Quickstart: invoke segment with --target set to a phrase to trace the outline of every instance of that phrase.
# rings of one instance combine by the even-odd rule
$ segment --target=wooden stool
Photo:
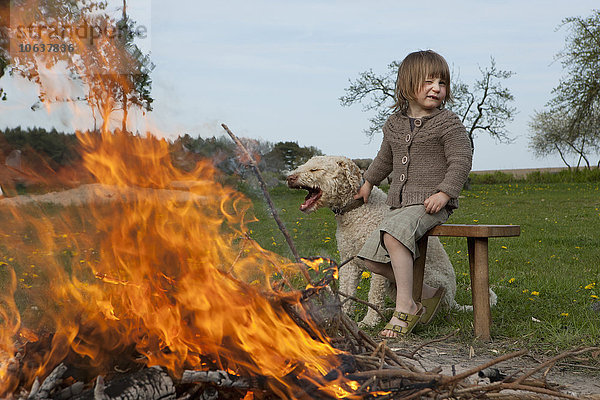
[[[485,340],[490,340],[490,332],[491,318],[489,297],[488,237],[508,237],[520,235],[520,225],[478,225],[444,224],[433,228],[422,238],[418,242],[420,256],[414,262],[413,298],[420,302],[422,289],[428,236],[466,237],[467,239],[472,294],[474,326],[474,333],[476,337]]]

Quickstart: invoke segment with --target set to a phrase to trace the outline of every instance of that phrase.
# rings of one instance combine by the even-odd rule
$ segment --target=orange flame
[[[352,387],[341,378],[328,383],[323,376],[338,367],[338,351],[329,345],[299,303],[301,292],[282,293],[273,289],[275,273],[294,271],[296,267],[254,244],[247,246],[250,201],[239,193],[218,183],[211,162],[202,160],[189,173],[172,166],[169,143],[149,134],[145,137],[109,130],[110,116],[119,101],[126,114],[123,98],[111,96],[110,78],[124,75],[110,73],[123,57],[109,40],[99,40],[96,48],[85,47],[75,36],[68,39],[81,55],[76,65],[88,90],[85,100],[103,119],[101,133],[77,132],[83,154],[83,166],[97,184],[78,188],[92,193],[92,202],[80,206],[58,207],[50,205],[20,206],[12,203],[1,209],[0,272],[4,289],[0,295],[0,397],[10,396],[20,385],[29,387],[36,376],[44,376],[65,359],[73,366],[83,366],[91,374],[103,374],[122,364],[161,365],[178,377],[184,369],[227,369],[241,376],[265,375],[273,392],[283,398],[296,398],[299,389],[287,375],[293,372],[296,380],[307,380],[332,397],[351,397]],[[290,306],[308,323],[312,336],[285,311]],[[33,57],[30,64],[21,64],[22,70],[32,74],[41,69],[40,59]],[[43,96],[50,110],[51,100],[66,95],[44,88]],[[15,373],[15,353],[23,349],[21,371]],[[101,48],[109,55],[104,60],[90,55]],[[123,97],[128,84],[118,81]],[[98,68],[105,68],[108,74],[97,74]],[[105,188],[113,193],[107,200]]]
[[[219,367],[227,367],[240,374],[264,375],[282,383],[286,374],[300,366],[300,376],[321,376],[336,368],[335,351],[322,337],[312,338],[289,317],[283,306],[284,299],[270,289],[273,273],[288,266],[275,266],[263,256],[265,250],[253,246],[242,248],[240,239],[246,230],[249,202],[238,193],[216,183],[210,163],[202,162],[188,175],[169,164],[168,143],[151,137],[145,138],[119,133],[99,136],[79,134],[80,139],[88,151],[84,157],[86,168],[95,175],[100,184],[120,187],[119,197],[109,204],[97,204],[70,210],[59,218],[28,219],[22,209],[12,209],[14,219],[27,226],[32,241],[17,249],[27,254],[28,261],[43,265],[37,274],[47,276],[47,281],[33,282],[28,293],[39,293],[37,306],[43,316],[35,328],[53,326],[52,350],[39,355],[36,369],[31,371],[28,381],[38,374],[45,374],[73,351],[100,371],[108,371],[116,357],[127,353],[133,347],[147,365],[162,365],[178,375],[185,368],[201,368],[202,361],[208,361]],[[10,332],[3,331],[2,338],[11,337],[19,324],[17,319]],[[185,183],[186,190],[171,190],[174,182]],[[67,251],[71,254],[70,260],[57,259],[57,255]],[[4,342],[3,351],[10,355],[11,344]],[[291,389],[285,396],[293,397]],[[244,282],[260,282],[253,285]]]

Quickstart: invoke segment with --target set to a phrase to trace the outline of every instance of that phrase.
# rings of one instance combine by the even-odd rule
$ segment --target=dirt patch
[[[101,204],[116,201],[126,201],[134,195],[138,198],[143,198],[149,196],[156,196],[160,199],[184,202],[192,200],[202,201],[205,197],[194,194],[184,190],[170,189],[159,189],[128,187],[122,187],[100,184],[86,184],[73,189],[37,195],[25,195],[0,199],[0,204],[17,206],[35,203],[43,203],[60,205],[64,206],[79,205],[94,203]]]
[[[550,167],[548,168],[540,168],[518,169],[491,170],[472,171],[473,174],[493,174],[499,172],[512,175],[516,178],[524,178],[529,174],[534,172],[545,173],[557,173],[567,169],[566,167]]]
[[[440,367],[443,375],[452,376],[481,366],[509,352],[492,343],[473,346],[467,344],[447,341],[429,344],[418,350],[416,357],[418,364],[423,368],[430,371]],[[545,378],[548,383],[559,385],[561,392],[580,398],[593,399],[600,399],[600,367],[590,365],[581,361],[579,357],[572,357],[560,361],[546,373],[547,367],[533,375],[534,378],[543,380],[546,372]],[[493,366],[501,374],[506,376],[521,375],[539,366],[552,357],[534,354],[530,352],[525,355],[513,358]],[[395,351],[409,353],[426,342],[416,338],[406,342],[389,344],[390,348]],[[468,380],[473,383],[485,384],[489,383],[490,379],[473,374]],[[585,358],[589,361],[590,354],[588,353]]]

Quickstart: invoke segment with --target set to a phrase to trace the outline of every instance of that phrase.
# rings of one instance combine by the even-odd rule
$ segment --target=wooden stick
[[[297,263],[302,264],[303,265],[300,257],[295,245],[292,240],[286,228],[281,220],[268,192],[267,186],[254,159],[237,136],[235,136],[226,124],[220,124],[248,159],[248,162],[258,179],[261,189],[270,209],[271,213],[284,237]],[[302,273],[309,284],[311,281],[307,271],[303,268]]]
[[[424,343],[418,346],[410,353],[411,357],[414,357],[419,350],[431,344],[443,341],[457,334],[460,330],[461,329],[456,329],[455,331],[451,333],[444,336],[444,337],[431,340]]]
[[[382,312],[378,309],[378,307],[373,304],[366,301],[360,299],[354,296],[346,294],[338,290],[337,293],[348,299],[352,300],[361,304],[363,304],[371,308],[375,311],[380,315],[382,319],[386,319]]]
[[[475,385],[467,388],[456,390],[452,393],[445,393],[440,397],[441,399],[448,398],[453,398],[459,395],[475,392],[486,392],[506,390],[513,390],[526,391],[549,395],[554,397],[558,397],[572,399],[580,399],[576,397],[563,393],[549,389],[533,386],[511,383],[503,383],[499,382],[488,385]]]
[[[414,399],[417,398],[422,398],[422,396],[433,390],[429,388],[425,388],[407,397],[403,397],[403,399],[408,400]]]
[[[369,378],[373,376],[389,378],[394,378],[398,377],[407,378],[420,382],[437,381],[441,380],[442,375],[438,374],[433,374],[425,372],[413,372],[406,369],[400,368],[392,368],[388,369],[379,369],[368,371],[358,372],[351,374],[352,378]]]
[[[283,272],[280,268],[280,263],[276,262],[271,255],[264,250],[258,243],[247,234],[243,239],[248,241],[254,247],[269,261],[281,276],[283,282],[292,290],[296,290],[294,287],[285,276]]]
[[[460,374],[450,377],[444,379],[444,383],[451,383],[456,381],[460,381],[482,370],[490,367],[501,362],[514,358],[518,357],[527,353],[527,350],[521,350],[516,352],[510,353],[496,358],[486,363],[474,368],[468,370]]]
[[[546,367],[552,365],[558,361],[567,357],[584,353],[599,350],[600,348],[596,347],[590,347],[586,348],[582,348],[570,351],[564,352],[550,359],[516,379],[513,383],[517,385],[520,384],[527,378]]]

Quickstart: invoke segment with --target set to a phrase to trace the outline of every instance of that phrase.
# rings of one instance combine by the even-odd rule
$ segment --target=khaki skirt
[[[395,208],[390,208],[384,216],[383,220],[379,227],[370,235],[357,256],[361,258],[383,263],[390,263],[390,258],[383,242],[383,233],[386,232],[395,238],[411,251],[415,260],[419,255],[417,242],[427,232],[434,227],[447,221],[451,213],[447,208],[444,208],[437,213],[433,214],[426,213],[424,205],[412,205],[410,206]]]

